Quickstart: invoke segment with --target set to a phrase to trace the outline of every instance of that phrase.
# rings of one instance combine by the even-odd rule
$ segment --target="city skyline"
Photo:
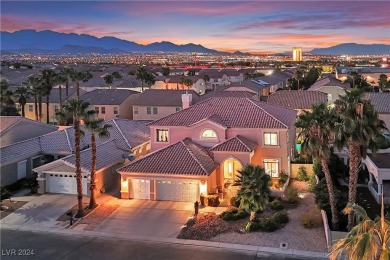
[[[153,42],[168,41],[178,44],[193,43],[221,51],[241,51],[254,53],[291,51],[292,45],[302,47],[303,52],[315,48],[328,47],[343,43],[353,42],[364,44],[390,44],[390,21],[389,17],[390,2],[381,1],[373,2],[353,2],[285,1],[269,2],[265,1],[247,2],[224,2],[220,1],[208,2],[180,2],[156,1],[152,2],[124,1],[104,1],[94,2],[88,1],[72,2],[6,1],[2,3],[1,18],[1,30],[11,32],[24,29],[49,30],[67,33],[88,34],[98,37],[111,36],[143,44],[148,44]]]

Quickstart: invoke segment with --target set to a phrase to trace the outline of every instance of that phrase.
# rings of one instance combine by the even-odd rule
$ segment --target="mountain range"
[[[86,34],[62,33],[49,30],[40,31],[32,30],[21,30],[13,32],[0,31],[1,46],[0,48],[3,54],[10,53],[45,53],[62,54],[66,53],[73,54],[85,54],[89,53],[112,54],[140,53],[151,52],[193,52],[225,55],[229,53],[207,48],[199,44],[187,43],[189,44],[178,45],[167,41],[157,42],[145,45],[139,44],[135,42],[121,39],[114,37],[104,37],[100,38]],[[313,49],[310,53],[318,55],[357,55],[361,54],[372,55],[386,55],[390,54],[390,45],[378,44],[368,45],[352,43],[346,43],[327,48],[319,48]],[[249,55],[251,54],[238,51],[234,55]]]

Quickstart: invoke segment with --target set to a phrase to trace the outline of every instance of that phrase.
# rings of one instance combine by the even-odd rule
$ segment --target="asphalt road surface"
[[[97,260],[104,259],[113,260],[124,259],[139,260],[137,259],[147,260],[151,259],[161,260],[168,259],[172,260],[177,259],[193,260],[197,259],[206,260],[214,260],[221,259],[226,260],[235,259],[244,260],[249,259],[292,260],[301,258],[294,258],[263,253],[258,257],[255,252],[233,251],[224,249],[173,244],[150,242],[142,242],[125,240],[114,238],[107,238],[82,236],[41,232],[19,231],[13,230],[1,229],[1,259],[43,259],[47,260],[62,259],[70,259],[74,260],[85,259]]]

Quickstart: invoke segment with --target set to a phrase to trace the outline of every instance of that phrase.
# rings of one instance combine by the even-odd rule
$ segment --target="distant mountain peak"
[[[326,48],[316,48],[309,52],[315,55],[390,55],[390,45],[380,44],[367,44],[347,43],[344,43],[334,46]]]

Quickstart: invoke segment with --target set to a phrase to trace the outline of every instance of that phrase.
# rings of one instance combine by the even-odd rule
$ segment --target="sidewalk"
[[[0,229],[5,229],[27,231],[47,232],[52,233],[72,235],[85,236],[92,237],[115,238],[145,242],[149,241],[161,243],[166,243],[188,245],[204,247],[224,248],[230,250],[235,250],[254,251],[260,256],[264,253],[270,253],[298,257],[305,259],[328,259],[328,253],[324,252],[302,251],[303,250],[284,249],[269,247],[256,246],[248,245],[225,243],[205,241],[195,240],[188,240],[173,238],[166,238],[154,236],[141,236],[129,234],[118,233],[118,234],[99,231],[91,231],[71,229],[60,229],[47,226],[25,226],[5,224],[1,224]]]

